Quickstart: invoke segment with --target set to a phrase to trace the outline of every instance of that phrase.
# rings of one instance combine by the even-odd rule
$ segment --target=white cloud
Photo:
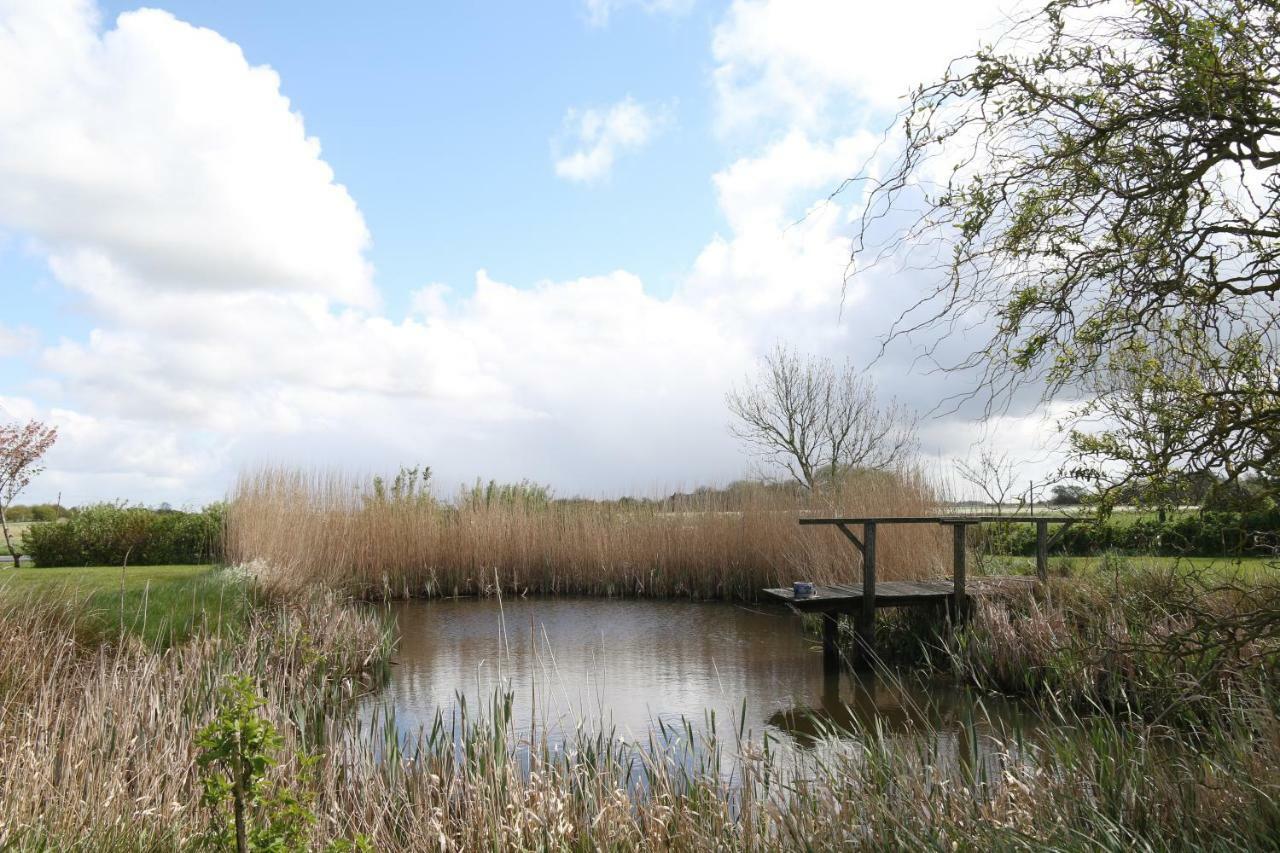
[[[305,295],[197,294],[156,302],[131,320],[46,350],[45,366],[92,417],[75,412],[52,412],[54,422],[80,425],[65,441],[102,451],[99,465],[82,467],[80,454],[55,460],[85,471],[151,473],[156,481],[140,492],[165,497],[164,460],[174,461],[166,476],[184,480],[203,492],[212,484],[224,487],[237,463],[264,459],[384,467],[409,458],[429,461],[445,483],[476,476],[539,477],[571,490],[602,488],[601,475],[642,489],[676,481],[692,470],[735,474],[740,460],[723,433],[722,389],[748,365],[752,350],[731,328],[694,303],[650,297],[635,276],[624,272],[519,288],[495,281],[481,271],[473,294],[450,305],[433,304],[425,318],[396,322],[352,312],[334,313]],[[92,436],[133,429],[137,442],[93,440]],[[197,467],[178,461],[193,454]],[[214,438],[192,443],[203,432]],[[121,303],[134,295],[121,289]]]
[[[278,74],[266,67],[249,65],[238,46],[212,31],[191,26],[162,11],[146,9],[121,15],[113,28],[99,35],[94,7],[75,0],[3,1],[0,9],[0,221],[35,237],[53,254],[90,251],[109,257],[117,268],[157,289],[222,291],[263,289],[317,292],[350,304],[371,305],[376,300],[364,252],[370,239],[357,206],[320,157],[319,141],[306,135],[301,118],[280,93]]]
[[[411,314],[427,319],[444,315],[447,310],[447,299],[451,289],[446,285],[438,282],[429,284],[413,292],[410,297]]]
[[[592,26],[601,27],[606,26],[613,14],[627,7],[636,7],[650,14],[658,13],[676,15],[687,14],[693,7],[695,0],[584,0],[588,21]]]
[[[25,397],[7,396],[0,395],[0,417],[13,421],[26,421],[39,416],[40,408],[35,402]]]
[[[999,10],[1014,0],[973,0],[964,3],[945,0],[901,0],[892,3],[839,0],[735,0],[714,33],[713,52],[717,65],[714,74],[721,128],[728,133],[763,122],[814,130],[847,120],[858,106],[880,111],[897,109],[911,87],[940,75],[949,59],[975,50],[989,25],[1000,19]]]
[[[26,397],[0,397],[0,415],[13,420],[39,419],[58,427],[58,440],[45,458],[48,468],[22,498],[37,501],[62,496],[70,505],[91,499],[138,501],[174,500],[178,496],[206,501],[222,497],[226,486],[224,457],[230,440],[212,434],[171,429],[148,421],[96,416],[57,407],[46,408]]]
[[[431,283],[411,295],[409,317],[381,316],[364,254],[369,238],[359,210],[329,169],[269,69],[248,66],[236,45],[157,11],[131,13],[101,34],[89,3],[0,1],[0,224],[40,242],[55,280],[78,297],[97,328],[83,338],[51,341],[39,354],[41,394],[53,404],[6,397],[0,404],[50,418],[65,431],[39,487],[73,502],[114,497],[176,501],[221,497],[239,465],[268,461],[385,469],[400,462],[426,462],[446,484],[478,475],[550,481],[563,492],[646,491],[734,477],[748,467],[725,427],[723,393],[779,337],[867,363],[877,350],[875,336],[913,295],[910,282],[884,276],[862,277],[841,300],[853,199],[823,199],[874,147],[875,137],[862,132],[832,134],[800,121],[711,177],[729,230],[710,238],[672,297],[655,298],[635,275],[622,270],[558,281],[498,282],[481,269],[469,294]],[[573,181],[602,180],[619,156],[649,143],[664,118],[629,98],[609,108],[571,112],[566,124],[575,146],[556,162],[557,173]],[[946,379],[906,377],[906,361],[884,360],[876,367],[882,386],[916,403],[936,400]]]
[[[813,140],[801,130],[792,130],[779,140],[769,145],[757,156],[741,158],[712,177],[721,208],[736,231],[744,231],[760,225],[783,229],[792,221],[794,204],[798,197],[806,204],[820,202],[864,161],[872,155],[878,140],[873,133],[862,131],[827,142]]]
[[[623,153],[636,151],[648,144],[665,121],[662,113],[640,104],[628,97],[607,108],[569,109],[564,121],[564,141],[556,144],[552,148],[568,147],[572,150],[555,156],[554,168],[557,175],[572,181],[584,183],[596,182],[606,178],[611,174],[616,159]]]

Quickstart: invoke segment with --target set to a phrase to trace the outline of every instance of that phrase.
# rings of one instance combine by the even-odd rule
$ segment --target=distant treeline
[[[734,510],[753,500],[768,499],[805,500],[809,493],[804,486],[794,482],[770,482],[755,480],[738,480],[723,486],[703,486],[688,492],[676,492],[660,497],[640,497],[626,496],[615,498],[556,497],[550,486],[527,480],[508,482],[476,480],[472,485],[461,488],[452,499],[440,499],[431,491],[431,467],[402,467],[392,480],[381,477],[373,477],[371,491],[364,498],[367,505],[413,505],[465,511],[484,508],[513,507],[529,510],[560,508],[624,509],[641,508],[676,512],[717,510]],[[846,479],[857,482],[859,488],[891,487],[897,475],[888,472],[860,469],[846,474]]]
[[[225,504],[212,504],[197,512],[136,507],[104,503],[64,511],[56,520],[31,525],[23,533],[21,550],[39,566],[199,564],[220,561],[223,554]]]
[[[31,505],[12,505],[5,510],[5,517],[10,522],[38,522],[53,521],[67,517],[74,511],[58,504],[43,503]]]

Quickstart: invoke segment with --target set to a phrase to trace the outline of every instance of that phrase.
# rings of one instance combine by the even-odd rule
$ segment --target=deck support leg
[[[874,647],[874,614],[870,624],[867,623],[865,614],[860,611],[854,613],[855,640],[851,665],[854,670],[865,672],[873,669],[872,665],[875,658]]]
[[[966,543],[967,525],[962,523],[954,523],[953,528],[953,616],[955,624],[959,624],[967,612],[966,587]]]
[[[863,594],[860,611],[855,616],[855,628],[857,651],[855,667],[859,669],[869,669],[875,658],[876,591],[877,551],[877,525],[873,522],[868,522],[864,524],[863,571]]]
[[[829,711],[841,709],[840,694],[841,672],[837,669],[825,669],[823,675],[823,689],[821,703],[824,710]]]
[[[828,674],[838,673],[840,664],[840,655],[838,643],[840,614],[827,612],[821,615],[823,626],[823,664],[824,672]]]

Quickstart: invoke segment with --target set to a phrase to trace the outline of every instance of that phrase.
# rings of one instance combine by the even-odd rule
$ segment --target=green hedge
[[[1173,518],[1161,523],[1152,517],[1133,520],[1080,521],[1066,530],[1052,548],[1052,553],[1076,556],[1089,556],[1108,551],[1169,556],[1249,556],[1269,553],[1255,545],[1254,534],[1261,533],[1280,537],[1280,509],[1269,504],[1250,512],[1212,511]],[[1035,526],[1027,523],[995,524],[981,525],[974,544],[989,553],[1028,556],[1035,555],[1036,537]]]
[[[127,561],[131,565],[199,564],[219,561],[222,557],[224,512],[223,504],[211,505],[199,512],[161,511],[110,504],[99,504],[75,510],[64,521],[34,524],[23,531],[22,550],[40,566],[119,565]]]

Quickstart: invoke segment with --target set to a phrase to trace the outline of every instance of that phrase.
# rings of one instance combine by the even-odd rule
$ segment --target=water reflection
[[[398,729],[407,735],[432,726],[438,713],[447,727],[459,721],[463,702],[471,709],[486,707],[496,693],[512,693],[513,731],[520,738],[543,737],[560,742],[580,732],[612,732],[614,736],[643,744],[655,730],[732,739],[770,734],[806,749],[829,733],[855,733],[876,727],[893,734],[923,729],[935,733],[939,750],[963,758],[985,735],[1031,724],[1016,705],[986,702],[954,687],[824,672],[818,641],[805,635],[800,618],[784,608],[681,602],[561,598],[557,599],[417,601],[395,605],[394,614],[402,638],[395,666],[385,689],[366,704],[367,715],[374,706],[389,706]]]
[[[963,732],[978,737],[1003,737],[1017,731],[1027,731],[1036,727],[1037,721],[1022,704],[988,697],[984,700],[972,692],[941,681],[922,681],[914,677],[882,678],[870,673],[845,672],[827,674],[822,691],[816,702],[777,710],[766,719],[769,726],[788,735],[798,746],[809,747],[828,736],[854,736],[872,729],[890,735],[925,731],[942,734]]]

